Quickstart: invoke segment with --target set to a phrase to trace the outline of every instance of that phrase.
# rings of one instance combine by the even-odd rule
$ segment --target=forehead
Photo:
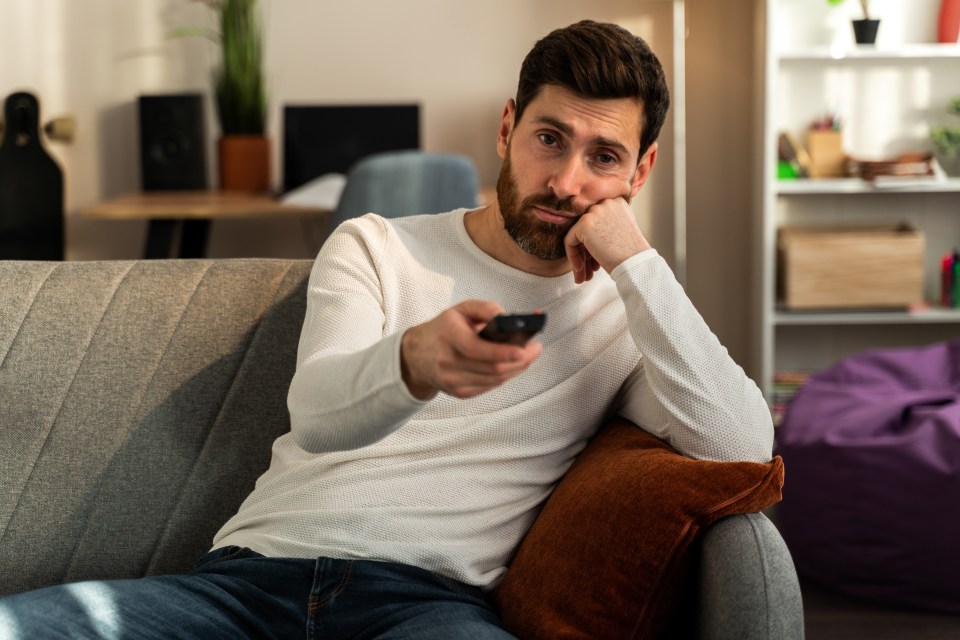
[[[632,98],[597,99],[585,97],[559,85],[545,85],[526,108],[517,127],[525,124],[532,127],[560,123],[569,129],[568,134],[577,139],[592,140],[592,139],[616,141],[635,153],[639,150],[640,129],[643,112],[641,100]]]

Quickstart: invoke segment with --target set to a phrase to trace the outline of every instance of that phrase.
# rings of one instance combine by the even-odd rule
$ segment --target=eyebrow
[[[565,135],[569,137],[573,137],[574,132],[571,126],[551,116],[542,116],[535,119],[536,122],[548,125],[558,130]],[[624,144],[617,140],[598,136],[591,139],[590,141],[592,145],[608,147],[618,150],[629,156],[631,152]]]

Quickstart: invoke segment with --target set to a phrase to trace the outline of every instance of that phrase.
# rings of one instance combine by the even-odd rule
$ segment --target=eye
[[[552,147],[558,146],[559,142],[556,137],[548,133],[541,133],[537,135],[539,139],[545,146]]]
[[[602,165],[613,165],[617,164],[619,160],[617,156],[609,153],[601,153],[597,155],[597,161]]]

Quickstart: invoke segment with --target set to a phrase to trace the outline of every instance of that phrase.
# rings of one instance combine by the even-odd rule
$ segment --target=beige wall
[[[753,207],[755,138],[758,133],[753,107],[760,80],[755,74],[756,51],[754,21],[754,0],[687,0],[688,41],[687,46],[687,148],[688,199],[687,289],[694,302],[735,359],[745,368],[751,361],[750,323]]]
[[[513,94],[521,58],[535,40],[551,29],[585,17],[619,22],[647,38],[672,70],[672,2],[661,0],[495,0],[467,3],[444,0],[354,0],[345,3],[310,0],[265,0],[267,65],[271,88],[271,134],[274,140],[275,180],[279,184],[280,109],[283,103],[419,101],[423,110],[423,145],[426,149],[463,152],[474,159],[486,184],[496,177],[495,131],[505,100]],[[81,207],[137,188],[139,182],[136,99],[139,94],[206,89],[216,49],[203,40],[166,38],[174,27],[209,22],[204,6],[187,0],[0,0],[0,96],[24,88],[39,94],[44,120],[67,112],[77,118],[78,132],[75,143],[47,145],[66,172],[69,259],[138,258],[144,242],[145,224],[83,221],[75,215]],[[750,0],[688,0],[689,256],[688,279],[691,296],[738,360],[746,363],[749,174],[744,136],[749,136]],[[223,222],[213,225],[210,248],[211,256],[246,255],[313,257],[312,230],[294,222]],[[668,125],[659,166],[634,209],[663,252],[671,257],[672,143]],[[211,157],[216,127],[210,111]]]

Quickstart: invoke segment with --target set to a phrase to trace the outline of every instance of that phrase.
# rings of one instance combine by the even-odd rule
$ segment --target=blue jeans
[[[247,549],[228,547],[209,552],[191,573],[129,580],[84,582],[50,587],[0,599],[0,640],[89,639],[177,639],[306,638],[314,640],[358,639],[506,639],[514,637],[503,630],[483,591],[408,565],[356,560],[268,558]]]

